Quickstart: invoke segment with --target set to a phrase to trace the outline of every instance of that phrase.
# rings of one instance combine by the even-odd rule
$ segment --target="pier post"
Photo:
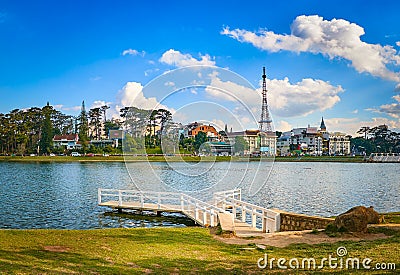
[[[181,211],[184,212],[184,201],[183,196],[181,193],[180,199],[181,207]]]
[[[198,211],[198,206],[196,201],[194,207],[195,205],[195,220],[198,221],[199,220],[198,215],[199,214]]]
[[[100,205],[102,201],[101,195],[102,191],[101,188],[98,188],[98,204]]]
[[[262,232],[265,233],[267,232],[267,217],[265,212],[263,210],[262,215]]]
[[[244,205],[241,206],[242,217],[240,218],[242,218],[242,222],[246,222],[246,210]]]
[[[122,206],[122,194],[121,190],[118,190],[118,205],[121,206]]]
[[[252,227],[255,228],[256,228],[256,215],[255,211],[257,210],[253,209],[252,210]]]

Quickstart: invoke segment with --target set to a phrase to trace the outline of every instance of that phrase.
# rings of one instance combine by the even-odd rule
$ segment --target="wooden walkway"
[[[205,202],[192,197],[184,193],[166,192],[142,192],[134,190],[102,189],[98,189],[98,205],[112,208],[121,211],[125,209],[156,212],[158,214],[162,212],[172,212],[181,213],[193,220],[198,224],[205,227],[213,227],[219,224],[223,231],[233,232],[238,236],[254,236],[259,234],[279,231],[280,220],[279,213],[245,202],[241,200],[241,190],[238,189],[215,193],[212,202]]]

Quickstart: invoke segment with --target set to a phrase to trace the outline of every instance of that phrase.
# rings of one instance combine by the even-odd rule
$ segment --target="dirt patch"
[[[304,231],[290,231],[274,233],[265,234],[261,237],[253,238],[252,239],[244,238],[232,237],[226,238],[215,235],[214,238],[225,243],[232,244],[237,244],[242,245],[255,243],[269,246],[280,247],[285,247],[291,244],[300,243],[309,244],[332,243],[343,241],[350,241],[373,240],[389,238],[390,237],[382,233],[370,234],[372,233],[347,233],[337,237],[330,237],[323,232],[313,233],[309,230]]]
[[[67,252],[71,249],[70,248],[63,246],[44,246],[44,250],[46,251],[53,252]]]

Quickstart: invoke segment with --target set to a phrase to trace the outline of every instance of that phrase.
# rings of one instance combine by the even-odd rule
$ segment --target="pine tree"
[[[83,152],[87,152],[86,151],[88,148],[89,141],[88,136],[88,129],[89,131],[88,124],[88,119],[84,101],[82,103],[81,112],[79,118],[80,123],[79,124],[79,139],[80,143],[82,146]]]
[[[43,120],[42,125],[40,143],[39,141],[40,152],[43,154],[47,154],[51,152],[53,135],[53,127],[51,119],[51,114],[53,110],[52,106],[50,106],[48,102],[47,105],[44,107],[42,109]]]

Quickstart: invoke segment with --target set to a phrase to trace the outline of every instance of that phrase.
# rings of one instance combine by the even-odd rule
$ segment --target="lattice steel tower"
[[[268,108],[267,96],[266,79],[265,67],[263,67],[263,72],[262,79],[263,77],[262,92],[262,106],[261,119],[259,122],[259,130],[262,132],[272,132],[272,121]]]

